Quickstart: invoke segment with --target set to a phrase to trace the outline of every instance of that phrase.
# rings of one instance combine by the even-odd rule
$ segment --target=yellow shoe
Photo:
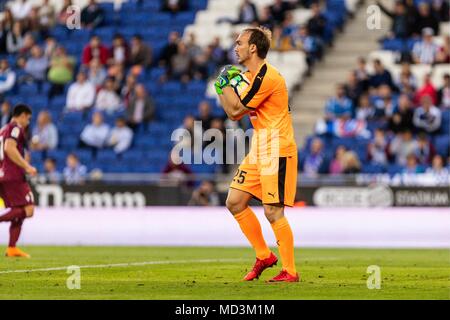
[[[6,257],[17,257],[26,258],[30,258],[31,256],[23,251],[16,247],[8,247],[5,254]]]

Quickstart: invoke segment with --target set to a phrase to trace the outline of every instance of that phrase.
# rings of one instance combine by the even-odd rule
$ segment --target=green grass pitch
[[[264,272],[260,280],[252,282],[241,282],[242,277],[254,262],[253,250],[246,248],[152,247],[54,247],[30,246],[25,248],[32,256],[31,260],[0,258],[0,299],[209,299],[450,299],[449,277],[450,273],[450,250],[389,250],[367,249],[296,249],[296,262],[302,278],[299,283],[268,284],[264,281],[278,273],[280,265]],[[69,275],[64,267],[76,264],[81,267],[81,289],[68,290],[66,283]],[[366,283],[369,276],[366,272],[369,265],[378,265],[381,269],[381,289],[368,290]],[[33,270],[29,272],[10,273],[14,270]],[[226,262],[217,262],[218,258]]]

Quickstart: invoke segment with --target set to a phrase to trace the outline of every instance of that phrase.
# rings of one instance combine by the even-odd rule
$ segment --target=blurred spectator
[[[285,18],[281,25],[283,29],[283,33],[287,35],[291,35],[295,33],[299,28],[304,27],[309,35],[309,32],[306,26],[307,25],[301,25],[299,26],[297,22],[294,20],[294,16],[292,12],[293,11],[290,11],[286,12]]]
[[[163,49],[160,57],[159,64],[160,66],[164,66],[169,65],[171,61],[173,56],[178,52],[178,44],[180,41],[180,36],[178,32],[174,31],[171,31],[168,37],[168,41],[164,48]]]
[[[333,160],[331,162],[329,168],[329,173],[333,175],[339,174],[343,173],[344,169],[344,156],[347,151],[345,147],[341,145],[336,148],[336,150],[335,155]]]
[[[374,118],[375,113],[375,109],[373,105],[372,105],[368,95],[366,94],[362,94],[359,99],[358,108],[357,106],[356,115],[356,119],[360,120],[364,120],[366,121]]]
[[[74,58],[67,55],[65,48],[60,46],[56,48],[55,53],[51,58],[50,63],[50,67],[48,73],[48,80],[52,85],[49,92],[49,98],[52,98],[53,96],[60,95],[64,93],[65,85],[72,81],[75,64]]]
[[[120,117],[116,119],[115,125],[112,129],[109,137],[108,144],[109,146],[113,147],[115,153],[120,154],[128,150],[131,145],[133,138],[133,132],[128,126],[127,128],[126,122],[124,118]]]
[[[450,35],[448,35],[444,37],[444,44],[439,48],[436,57],[436,61],[434,62],[439,63],[450,64]]]
[[[180,143],[184,145],[185,146],[193,146],[196,139],[201,139],[201,134],[199,130],[195,130],[195,121],[196,121],[195,117],[191,115],[187,115],[183,120],[183,125],[178,129],[183,129],[183,136],[178,143]]]
[[[371,163],[381,165],[386,165],[388,161],[388,142],[385,135],[384,131],[381,129],[376,129],[374,132],[374,136],[372,141],[368,145],[368,158]]]
[[[345,92],[344,85],[340,84],[336,86],[336,96],[328,100],[325,109],[325,116],[326,120],[347,119],[351,118],[352,114],[352,110],[353,108],[351,100],[345,96]]]
[[[349,75],[347,82],[344,87],[345,93],[346,96],[352,100],[352,104],[355,106],[357,105],[360,97],[365,90],[364,91],[364,86],[362,82],[358,81],[357,75],[355,71],[351,71]]]
[[[433,31],[435,35],[439,35],[439,18],[435,16],[433,12],[430,10],[430,6],[429,3],[421,1],[418,5],[418,15],[417,20],[415,24],[415,34],[420,35],[423,29],[426,28],[431,28]]]
[[[208,101],[202,101],[198,106],[198,117],[194,120],[199,121],[201,121],[203,130],[204,131],[208,130],[211,126],[211,123],[213,119],[213,117],[211,114],[211,107]]]
[[[251,24],[258,21],[258,16],[257,9],[255,5],[252,1],[248,0],[243,0],[240,6],[239,7],[239,16],[237,21],[235,22],[238,24]]]
[[[375,117],[379,118],[383,118],[386,120],[390,119],[396,110],[397,108],[396,101],[394,101],[391,89],[388,85],[382,84],[378,89],[378,94],[375,98],[374,104],[375,106]]]
[[[408,154],[406,158],[406,164],[402,171],[402,173],[407,174],[416,174],[421,173],[423,172],[421,168],[419,166],[417,162],[416,156],[413,154]]]
[[[94,103],[96,94],[96,90],[93,84],[87,80],[87,75],[83,72],[79,72],[77,76],[77,81],[70,85],[69,89],[67,94],[66,105],[67,110],[72,111],[83,111],[91,107]]]
[[[379,59],[375,59],[373,64],[374,68],[374,74],[370,75],[369,82],[369,86],[373,88],[377,88],[381,85],[385,84],[391,86],[389,87],[394,88],[392,77],[389,71],[385,69],[385,68]]]
[[[109,55],[108,49],[101,42],[101,40],[99,36],[95,35],[93,36],[92,36],[90,41],[88,45],[83,49],[82,58],[82,64],[85,65],[89,65],[92,59],[96,58],[99,59],[101,64],[103,65],[107,64]]]
[[[1,105],[0,116],[0,128],[2,128],[2,127],[10,122],[12,115],[11,105],[9,101],[5,100]]]
[[[168,11],[174,13],[181,12],[179,11],[184,11],[188,9],[188,0],[163,0],[162,10],[164,11]]]
[[[56,21],[56,14],[54,6],[51,4],[49,0],[43,0],[43,2],[39,8],[38,11],[40,25],[41,25],[43,29],[48,30],[52,28],[55,25]]]
[[[110,113],[112,113],[120,109],[122,105],[120,97],[114,89],[114,79],[108,78],[105,82],[103,88],[98,92],[95,104],[95,109],[100,111],[104,111]]]
[[[167,163],[162,172],[164,179],[181,186],[185,186],[189,187],[193,186],[194,182],[189,178],[193,173],[191,169],[185,164],[184,164],[182,160],[176,152],[171,152]]]
[[[23,40],[23,45],[20,49],[19,52],[20,56],[28,58],[31,54],[31,49],[36,45],[36,41],[33,35],[29,32],[25,34]]]
[[[113,36],[112,46],[110,50],[110,60],[109,64],[128,64],[129,56],[130,55],[129,48],[125,39],[121,34],[117,34]]]
[[[45,180],[41,182],[43,183],[58,184],[62,182],[62,176],[60,172],[58,172],[56,165],[56,160],[52,158],[46,158],[44,161],[44,172],[45,176],[44,178]]]
[[[291,3],[287,1],[279,0],[275,0],[274,5],[273,3],[270,7],[269,6],[272,19],[274,20],[276,24],[280,24],[285,20],[286,16],[286,14],[289,10],[294,9],[294,5]]]
[[[225,60],[226,58],[226,53],[224,49],[222,48],[221,41],[220,37],[216,36],[208,46],[208,47],[211,51],[211,57],[214,62],[220,66],[226,62]]]
[[[109,78],[111,78],[114,80],[114,84],[115,90],[119,93],[126,80],[126,72],[125,67],[123,64],[117,63],[115,64],[110,66],[107,73]],[[130,74],[134,74],[131,71]]]
[[[188,204],[190,206],[220,206],[219,196],[214,186],[213,182],[209,181],[203,181],[199,187],[193,191],[191,198]]]
[[[61,8],[57,16],[57,20],[60,25],[65,26],[67,25],[67,19],[72,16],[74,12],[69,8],[73,6],[72,0],[64,0],[63,6]]]
[[[426,134],[422,133],[420,133],[417,138],[418,146],[417,150],[416,151],[415,156],[419,164],[424,165],[430,165],[434,156],[436,152],[434,147],[428,138]]]
[[[398,103],[398,108],[389,120],[388,127],[392,132],[397,133],[401,132],[405,130],[413,128],[413,113],[412,106],[410,98],[407,95],[403,94],[399,96]]]
[[[410,130],[405,130],[397,135],[391,142],[389,146],[389,154],[395,158],[395,162],[402,166],[406,165],[407,159],[408,154],[415,154],[418,148],[418,144],[416,140],[413,139],[413,136]]]
[[[143,42],[142,37],[138,35],[134,35],[131,40],[130,56],[129,61],[131,66],[140,66],[141,68],[145,68],[149,67],[152,62],[152,51],[150,47]]]
[[[414,46],[412,51],[413,61],[418,64],[433,64],[437,57],[438,50],[438,46],[434,42],[433,37],[434,33],[432,28],[425,28],[422,32],[422,41],[416,42]]]
[[[94,29],[102,24],[104,19],[104,14],[103,10],[96,2],[96,0],[89,0],[89,2],[87,6],[81,11],[81,19],[80,17],[81,24],[83,28],[92,29]]]
[[[107,77],[107,72],[104,67],[100,62],[99,58],[95,58],[90,61],[88,70],[87,70],[89,82],[93,84],[97,90],[98,89],[101,88]]]
[[[363,89],[366,91],[369,87],[369,75],[366,68],[366,59],[363,57],[359,57],[357,61],[357,67],[355,70],[355,72],[358,82],[362,84]]]
[[[125,108],[126,110],[129,106],[130,101],[134,98],[135,94],[135,89],[137,82],[136,76],[132,75],[134,74],[129,74],[126,79],[126,83],[125,84],[122,88],[120,93]]]
[[[433,157],[432,162],[432,166],[426,170],[426,173],[429,174],[433,175],[437,181],[440,181],[447,182],[450,173],[448,169],[444,167],[444,161],[442,156],[437,154]]]
[[[99,112],[95,112],[92,117],[92,121],[91,124],[86,125],[82,132],[80,137],[81,145],[98,149],[102,148],[106,145],[107,139],[109,135],[110,129],[108,125],[104,123],[102,114]]]
[[[398,79],[396,79],[395,84],[399,89],[402,93],[404,88],[404,87],[408,85],[414,88],[415,89],[417,85],[417,80],[411,69],[411,64],[407,62],[403,62],[401,65],[401,69],[400,74]]]
[[[64,180],[66,184],[74,185],[77,184],[83,184],[87,176],[87,167],[81,164],[78,158],[75,154],[72,153],[67,156],[66,161],[66,166],[63,171]]]
[[[24,36],[21,23],[19,21],[15,21],[13,25],[12,29],[9,30],[7,34],[6,43],[7,52],[10,54],[17,53],[23,48],[24,44]]]
[[[443,86],[438,90],[437,94],[438,102],[437,100],[437,105],[444,108],[450,108],[450,74],[445,74],[443,77]]]
[[[433,84],[431,80],[431,74],[426,74],[424,77],[424,84],[417,90],[414,98],[414,102],[416,105],[421,103],[423,97],[426,96],[430,96],[432,100],[432,103],[435,104],[437,103],[437,91]]]
[[[193,59],[195,59],[201,55],[202,55],[204,50],[202,48],[197,42],[197,39],[195,33],[191,32],[190,34],[189,32],[189,38],[187,42],[186,41],[186,46],[190,57]]]
[[[43,53],[42,49],[36,44],[31,51],[31,57],[27,61],[25,66],[25,70],[32,80],[39,83],[40,86],[47,79],[46,74],[49,66],[49,62],[47,57]]]
[[[26,28],[28,33],[29,33],[35,38],[39,40],[42,38],[45,38],[48,33],[48,30],[47,30],[41,25],[39,13],[39,8],[37,7],[33,7],[27,19],[27,24]]]
[[[17,0],[13,2],[10,2],[10,8],[14,19],[19,20],[25,20],[29,15],[32,9],[32,6],[31,1],[27,0]]]
[[[259,17],[259,24],[271,30],[273,30],[275,25],[274,19],[273,19],[271,11],[270,6],[264,6],[262,10]],[[236,38],[237,37],[233,38],[236,39]]]
[[[415,109],[413,121],[415,127],[428,133],[435,133],[440,129],[441,123],[442,114],[440,109],[433,105],[432,100],[430,96],[423,96],[421,100],[421,106]]]
[[[15,84],[16,80],[16,73],[12,70],[10,69],[8,61],[9,60],[3,59],[1,60],[0,61],[0,98],[4,96],[6,94],[11,90],[12,90]]]
[[[272,35],[271,48],[272,50],[281,51],[281,52],[293,50],[294,48],[293,44],[290,37],[287,35],[283,34],[283,29],[282,27],[277,25],[278,26],[274,26],[273,32]]]
[[[129,105],[126,110],[126,115],[127,123],[131,128],[135,128],[139,125],[143,123],[148,123],[153,119],[155,112],[155,105],[153,100],[147,92],[145,88],[142,84],[138,84],[135,88],[135,95],[131,99]]]
[[[50,113],[47,111],[41,111],[38,115],[36,126],[33,131],[33,135],[31,141],[31,149],[40,151],[47,150],[52,150],[57,148],[58,144],[58,132],[57,128],[53,122]]]
[[[376,3],[384,13],[392,19],[391,32],[389,36],[391,38],[400,38],[404,39],[410,36],[412,32],[411,27],[409,20],[408,13],[406,10],[405,5],[400,1],[396,1],[395,4],[394,11],[389,10],[378,0]]]
[[[323,150],[323,142],[319,138],[315,138],[311,143],[310,149],[304,161],[303,172],[307,175],[312,177],[325,172],[324,168],[325,164],[325,160]]]
[[[50,59],[55,55],[56,51],[58,45],[55,38],[51,36],[48,36],[45,40],[43,47],[44,56],[45,56],[49,59]]]
[[[320,59],[320,56],[315,38],[309,35],[308,30],[306,26],[300,26],[292,36],[292,41],[295,48],[305,52],[308,66],[311,67],[317,59]]]
[[[322,12],[320,6],[320,4],[316,2],[313,2],[310,7],[310,8],[312,15],[309,19],[307,23],[307,27],[311,36],[321,39],[324,37],[327,23],[327,20],[325,16]]]
[[[343,156],[343,173],[346,174],[356,174],[361,172],[361,164],[356,153],[352,151],[347,151]]]
[[[442,22],[446,21],[447,22],[449,21],[450,9],[449,7],[450,5],[449,1],[443,0],[433,0],[435,1],[431,1],[431,9],[434,15],[438,20]]]
[[[170,64],[169,73],[172,78],[183,81],[188,81],[191,73],[192,61],[188,53],[186,45],[182,42],[179,42],[178,46],[178,50],[176,54],[172,56]]]

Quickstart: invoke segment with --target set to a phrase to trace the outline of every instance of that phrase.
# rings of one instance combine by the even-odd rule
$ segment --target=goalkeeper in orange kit
[[[242,77],[240,70],[232,66],[227,66],[223,68],[215,84],[215,88],[225,112],[231,120],[238,120],[248,113],[254,129],[250,151],[241,164],[231,184],[226,202],[227,207],[239,224],[242,231],[256,251],[256,262],[252,270],[243,279],[249,281],[258,278],[264,270],[277,264],[278,259],[265,242],[259,222],[248,203],[254,197],[262,201],[265,215],[270,223],[275,234],[282,264],[282,271],[268,282],[299,282],[299,277],[295,267],[294,250],[294,241],[292,231],[284,213],[284,205],[293,206],[296,192],[297,172],[297,151],[288,102],[288,93],[285,81],[278,71],[265,60],[270,47],[271,35],[268,29],[257,27],[244,29],[236,41],[235,52],[241,65],[248,69],[243,75],[251,82],[242,93],[237,94],[230,85],[230,81],[238,77]]]

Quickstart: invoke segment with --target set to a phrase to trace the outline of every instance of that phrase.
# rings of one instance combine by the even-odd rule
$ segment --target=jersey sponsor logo
[[[16,139],[19,138],[20,133],[20,129],[18,127],[14,127],[11,132],[11,137],[16,138]]]
[[[272,193],[268,192],[268,196],[269,194],[272,198],[276,198],[275,197],[276,192]]]

